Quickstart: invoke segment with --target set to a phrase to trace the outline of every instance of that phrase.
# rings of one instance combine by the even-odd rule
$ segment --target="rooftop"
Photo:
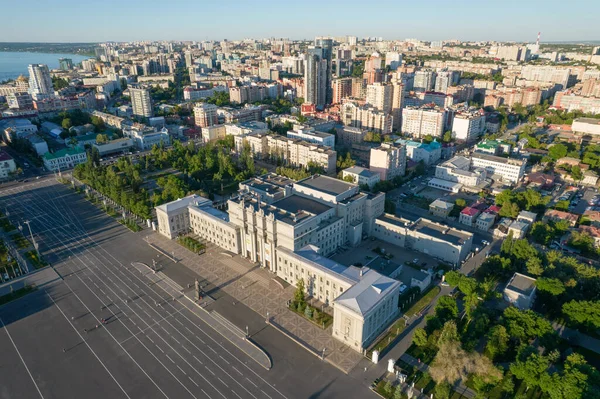
[[[452,210],[454,206],[454,204],[444,201],[441,199],[437,199],[428,206],[441,209]]]
[[[472,216],[476,216],[480,211],[476,208],[470,207],[465,207],[460,213],[464,215]]]
[[[365,177],[371,177],[378,174],[377,172],[373,172],[368,169],[362,167],[356,166],[355,166],[344,169],[344,172],[355,174]]]
[[[331,207],[312,199],[293,194],[289,196],[273,203],[273,206],[283,210],[294,214],[303,211],[316,215],[323,213],[331,209]]]
[[[459,230],[436,223],[426,219],[420,218],[410,227],[413,230],[425,235],[444,241],[448,242],[454,245],[463,245],[473,234],[468,232]]]
[[[363,274],[359,277],[359,281],[343,293],[334,301],[336,305],[340,305],[364,317],[382,298],[395,291],[399,290],[401,283],[394,279],[384,276],[373,270],[368,268],[362,268]]]
[[[529,296],[534,292],[536,279],[530,277],[519,273],[515,273],[508,283],[505,289],[513,291],[526,296]]]
[[[186,197],[178,199],[174,201],[166,203],[156,207],[156,209],[160,210],[166,213],[168,213],[179,209],[188,207],[188,205],[195,205],[199,207],[202,206],[212,204],[212,201],[206,198],[200,196],[196,194],[193,194]]]
[[[336,196],[346,192],[355,188],[357,185],[345,181],[330,177],[321,175],[314,175],[303,180],[296,182],[295,185],[303,186],[309,188],[316,190],[321,191],[328,194]]]
[[[0,151],[0,161],[8,161],[13,159],[9,154],[4,151]]]
[[[48,152],[42,156],[45,158],[43,159],[50,160],[64,157],[68,155],[69,156],[78,155],[85,152],[86,151],[77,147],[73,147],[75,148],[67,148],[56,151],[53,153]]]
[[[312,266],[336,277],[350,284],[356,283],[357,279],[353,277],[354,272],[348,272],[349,267],[347,267],[321,255],[316,252],[317,248],[309,244],[308,246],[304,247],[297,251],[292,251],[283,247],[277,247],[277,250],[297,258],[301,258]]]
[[[512,158],[507,158],[481,153],[474,152],[472,155],[472,158],[482,159],[488,161],[506,164],[519,165],[523,165],[525,162],[525,160],[518,159]]]

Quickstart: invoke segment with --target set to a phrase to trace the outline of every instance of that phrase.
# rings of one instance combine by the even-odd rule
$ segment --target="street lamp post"
[[[27,220],[22,223],[29,225],[28,226],[29,230],[31,239],[32,239],[32,243],[37,253],[39,259],[40,257],[39,248],[37,242],[36,242],[34,237],[32,231],[30,224],[31,222],[28,220]]]

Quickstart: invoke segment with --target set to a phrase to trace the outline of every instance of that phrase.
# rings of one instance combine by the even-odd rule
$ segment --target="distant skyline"
[[[204,3],[203,1],[175,0],[169,2],[154,0],[141,0],[92,2],[88,0],[63,0],[49,3],[44,0],[24,2],[0,0],[0,8],[5,16],[0,27],[0,39],[5,42],[87,42],[161,40],[240,40],[246,38],[286,37],[292,39],[308,39],[317,36],[335,36],[382,37],[386,39],[417,38],[423,40],[444,40],[453,39],[477,41],[484,40],[534,42],[538,31],[542,31],[542,42],[600,40],[600,31],[597,20],[600,10],[597,0],[573,0],[567,3],[563,1],[511,0],[493,3],[458,0],[453,2],[438,0],[407,2],[384,0],[369,2],[355,0],[339,1],[323,1],[307,0],[286,6],[281,2],[270,0],[245,1],[238,0]]]

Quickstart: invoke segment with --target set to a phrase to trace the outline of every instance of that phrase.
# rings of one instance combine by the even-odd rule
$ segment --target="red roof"
[[[463,214],[471,216],[475,216],[480,212],[478,209],[469,207],[465,207],[461,212],[461,214]]]
[[[499,212],[501,209],[502,208],[496,205],[491,205],[486,211],[486,212],[491,213],[499,213]]]

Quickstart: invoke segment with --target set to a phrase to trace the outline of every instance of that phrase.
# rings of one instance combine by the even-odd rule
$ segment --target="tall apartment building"
[[[402,109],[404,105],[404,85],[401,80],[395,79],[390,82],[393,90],[392,99],[391,114],[393,118],[393,131],[401,131],[402,115]]]
[[[436,72],[432,70],[427,69],[425,70],[420,70],[415,72],[413,87],[414,91],[421,92],[429,91],[433,89],[435,85],[436,77]]]
[[[438,107],[434,107],[427,105],[420,107],[407,107],[402,110],[402,132],[416,138],[421,138],[425,136],[430,135],[436,138],[441,138],[443,135],[446,116],[446,111]]]
[[[217,112],[218,108],[216,105],[212,104],[205,103],[201,103],[194,107],[194,111],[195,125],[203,128],[219,124],[218,123],[218,116]]]
[[[342,105],[340,113],[341,121],[344,125],[372,131],[383,134],[392,133],[393,119],[392,115],[379,111],[368,105],[360,106],[352,102],[347,102]]]
[[[570,68],[547,66],[526,65],[521,68],[521,78],[526,80],[538,82],[553,83],[562,85],[562,89],[565,89],[574,84],[576,80],[575,77]]]
[[[484,133],[486,126],[486,119],[484,114],[477,112],[470,113],[458,113],[454,115],[452,126],[452,134],[455,139],[466,141],[473,141],[480,137]]]
[[[330,104],[332,101],[331,83],[332,75],[332,65],[333,43],[333,39],[325,37],[316,37],[314,41],[315,47],[320,47],[322,50],[322,58],[326,61],[325,80],[326,95],[325,98],[325,104]]]
[[[64,70],[62,71],[72,70],[73,68],[73,62],[71,58],[60,58],[59,61],[59,69]]]
[[[353,77],[352,80],[352,95],[350,95],[354,98],[360,99],[364,99],[366,96],[366,80],[362,78],[358,77]]]
[[[265,100],[267,98],[278,98],[282,93],[282,86],[277,83],[273,83],[267,84],[231,87],[229,90],[230,101],[233,103],[243,104],[244,103],[252,103]]]
[[[573,111],[577,110],[586,113],[591,113],[596,114],[600,113],[600,98],[590,97],[585,97],[573,94],[566,91],[556,92],[553,103],[553,106],[569,111]]]
[[[447,93],[449,87],[453,85],[458,83],[460,75],[457,71],[442,71],[438,72],[435,81],[434,89],[436,92]]]
[[[153,111],[152,100],[150,94],[150,90],[142,88],[138,88],[130,87],[129,89],[131,100],[132,105],[133,115],[142,117],[149,118],[153,116]]]
[[[333,93],[332,104],[340,104],[344,98],[351,97],[352,93],[353,79],[351,78],[340,78],[333,80],[332,85]]]
[[[387,52],[385,55],[385,65],[390,67],[390,70],[394,70],[395,71],[398,67],[402,65],[402,54],[397,52]]]
[[[304,94],[304,99],[306,103],[314,104],[319,109],[323,109],[327,101],[327,93],[328,91],[327,82],[328,62],[324,49],[320,47],[312,47],[307,50],[305,67]]]
[[[392,108],[393,90],[393,86],[380,83],[374,83],[367,86],[366,100],[366,104],[370,104],[376,109],[386,113],[390,113]]]
[[[54,90],[49,70],[46,64],[31,64],[28,66],[29,76],[29,92],[32,96],[34,100],[42,100],[55,97]]]
[[[521,57],[522,50],[520,46],[499,46],[497,49],[496,58],[502,59],[508,61],[518,61]]]
[[[398,143],[382,143],[380,147],[372,148],[370,152],[370,165],[369,169],[380,174],[381,180],[390,180],[396,177],[400,177],[405,174],[406,166],[406,146]]]

